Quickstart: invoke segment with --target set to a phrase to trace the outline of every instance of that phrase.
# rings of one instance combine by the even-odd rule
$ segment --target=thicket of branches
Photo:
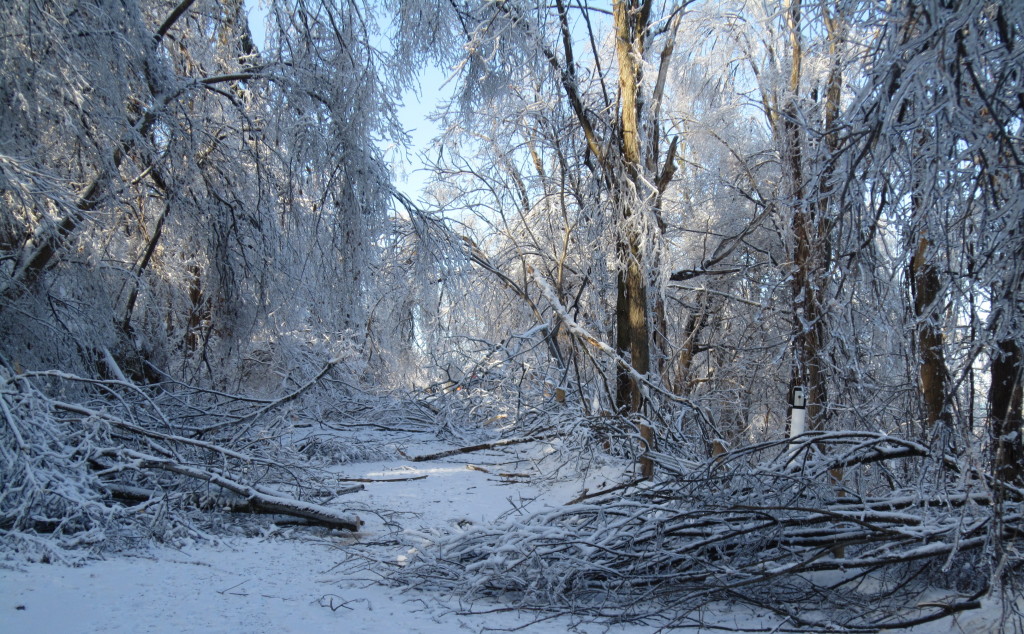
[[[394,63],[369,42],[378,24],[360,13],[365,5],[299,1],[266,3],[266,40],[256,46],[243,0],[100,0],[96,2],[9,2],[0,7],[0,386],[3,416],[0,425],[0,529],[4,556],[78,558],[103,548],[204,534],[202,511],[243,510],[289,515],[308,522],[355,530],[359,520],[315,492],[332,490],[317,468],[359,452],[293,429],[294,420],[314,425],[364,408],[383,415],[382,427],[404,419],[364,392],[367,377],[389,382],[388,363],[402,354],[364,355],[376,332],[391,332],[390,324],[371,329],[367,296],[376,279],[388,282],[377,245],[389,218],[390,178],[376,141],[404,138],[394,119],[395,98],[409,80],[410,65]]]
[[[1,546],[6,557],[75,562],[103,550],[144,545],[152,539],[174,543],[189,538],[207,538],[217,533],[214,519],[203,519],[201,511],[228,511],[278,514],[309,523],[353,531],[361,525],[357,515],[321,504],[339,494],[325,475],[315,452],[301,450],[313,440],[287,424],[289,407],[324,377],[312,377],[302,388],[276,399],[244,398],[170,382],[141,386],[122,380],[90,379],[57,371],[15,371],[4,366],[0,386],[0,402],[4,423],[0,472],[5,480],[0,500],[0,527],[5,535]],[[332,371],[341,359],[326,364],[321,374]]]

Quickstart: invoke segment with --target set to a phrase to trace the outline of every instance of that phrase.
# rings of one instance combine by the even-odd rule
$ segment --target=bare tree
[[[534,213],[538,205],[551,205],[552,210],[566,209],[565,202],[606,230],[614,243],[611,253],[602,249],[593,255],[615,261],[614,348],[632,369],[617,369],[613,404],[623,415],[643,415],[649,391],[636,380],[655,381],[651,364],[652,320],[650,295],[657,259],[661,198],[674,170],[677,141],[662,146],[664,122],[660,114],[667,72],[681,7],[665,9],[661,17],[655,15],[654,2],[615,2],[611,17],[586,5],[558,2],[550,8],[537,8],[519,4],[481,5],[467,4],[461,11],[472,53],[466,61],[462,103],[474,107],[508,95],[504,88],[495,91],[494,77],[509,77],[511,84],[539,102],[556,97],[568,119],[541,119],[535,114],[512,118],[508,126],[523,143],[516,150],[500,150],[498,165],[511,179],[509,191],[518,192],[515,204],[523,218]],[[607,57],[596,22],[610,19],[614,60]],[[579,175],[569,172],[577,163],[567,152],[584,152],[582,167],[590,174],[586,186],[572,185]],[[639,423],[641,442],[653,449],[655,435],[649,424]],[[650,55],[662,52],[655,77],[646,77],[644,70]],[[524,157],[534,174],[528,179],[516,165],[515,155]],[[574,295],[561,276],[555,283],[563,297]],[[571,121],[572,146],[561,140],[566,120]],[[653,464],[645,458],[641,470],[649,475]],[[580,208],[575,205],[597,205],[600,210]],[[596,261],[583,265],[592,271]],[[596,195],[585,192],[596,186]]]

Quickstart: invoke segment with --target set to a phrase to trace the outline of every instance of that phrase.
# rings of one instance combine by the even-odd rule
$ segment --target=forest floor
[[[178,548],[155,547],[127,554],[112,555],[80,567],[35,563],[0,569],[0,632],[360,632],[437,633],[462,631],[589,632],[654,632],[655,626],[583,622],[570,616],[517,611],[503,604],[465,603],[427,588],[405,588],[382,582],[382,574],[406,561],[435,538],[508,515],[532,513],[615,484],[623,468],[608,461],[583,468],[563,462],[554,446],[536,442],[421,461],[410,459],[453,447],[421,436],[393,437],[394,459],[350,463],[336,467],[340,486],[351,486],[361,479],[364,489],[338,498],[334,504],[356,511],[366,523],[358,534],[283,526],[266,517],[247,525],[247,534],[194,543]],[[748,632],[786,631],[775,616],[745,607],[721,605],[694,615],[694,630]],[[916,628],[913,632],[987,632],[993,630],[997,611],[981,610]]]

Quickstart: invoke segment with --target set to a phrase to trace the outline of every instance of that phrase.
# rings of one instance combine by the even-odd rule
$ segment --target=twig
[[[310,495],[314,497],[335,497],[359,492],[365,490],[365,487],[361,484],[350,486],[340,489],[321,489],[311,492]]]
[[[234,589],[247,583],[250,579],[246,579],[224,590],[217,590],[218,593],[222,595]]]

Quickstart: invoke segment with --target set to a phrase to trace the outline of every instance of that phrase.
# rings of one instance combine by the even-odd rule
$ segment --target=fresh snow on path
[[[335,504],[355,510],[366,523],[356,536],[340,532],[313,537],[307,528],[268,529],[263,537],[227,538],[218,544],[195,544],[180,549],[156,548],[138,554],[118,555],[77,568],[47,564],[25,564],[14,569],[0,568],[0,633],[59,632],[334,632],[436,633],[527,626],[524,631],[560,633],[575,629],[582,632],[651,631],[647,628],[581,626],[566,617],[538,621],[543,615],[514,612],[473,615],[458,615],[459,605],[435,594],[377,584],[374,572],[384,572],[384,564],[352,566],[348,555],[357,553],[400,563],[430,539],[468,525],[492,521],[503,513],[537,504],[538,488],[497,474],[525,472],[530,462],[515,463],[516,448],[499,452],[478,452],[430,462],[390,461],[352,463],[337,468],[340,478],[408,479],[403,481],[364,483],[365,490],[336,499]],[[579,481],[553,487],[547,494],[562,503],[579,492]],[[431,442],[408,450],[414,456],[451,447]],[[467,467],[472,464],[491,473]],[[283,538],[278,531],[297,538]]]
[[[344,556],[333,546],[305,541],[246,539],[234,542],[231,548],[207,546],[156,553],[154,557],[122,557],[77,568],[36,564],[21,573],[3,572],[0,588],[3,604],[0,614],[0,631],[11,634],[23,632],[267,632],[349,632],[436,633],[487,627],[513,627],[531,622],[533,616],[506,613],[484,616],[461,617],[430,602],[430,598],[366,582],[351,581],[335,567]],[[530,626],[529,632],[567,632],[567,618]]]
[[[29,564],[0,569],[0,633],[177,632],[283,633],[290,632],[370,632],[435,634],[517,629],[538,634],[568,632],[635,633],[656,631],[655,627],[582,623],[568,617],[548,618],[544,615],[502,610],[503,604],[462,606],[457,599],[423,589],[402,589],[376,583],[387,566],[381,562],[401,563],[433,538],[475,524],[490,522],[507,513],[528,513],[568,501],[587,487],[592,491],[614,483],[615,468],[596,469],[584,481],[550,479],[538,488],[538,471],[547,475],[559,466],[541,460],[550,448],[534,445],[460,455],[427,462],[401,460],[352,463],[337,468],[340,477],[378,479],[427,478],[365,483],[366,490],[337,499],[335,504],[358,512],[366,524],[357,536],[341,532],[318,535],[308,529],[267,527],[263,535],[190,545],[181,549],[153,548],[143,553],[116,555],[77,568],[48,564]],[[771,631],[779,620],[746,607],[724,608],[703,612],[699,617],[734,631]],[[995,615],[989,610],[915,628],[913,632],[992,632]],[[411,455],[420,455],[448,448],[437,443],[417,444]],[[534,473],[533,479],[500,475]],[[495,609],[486,615],[459,612]]]

